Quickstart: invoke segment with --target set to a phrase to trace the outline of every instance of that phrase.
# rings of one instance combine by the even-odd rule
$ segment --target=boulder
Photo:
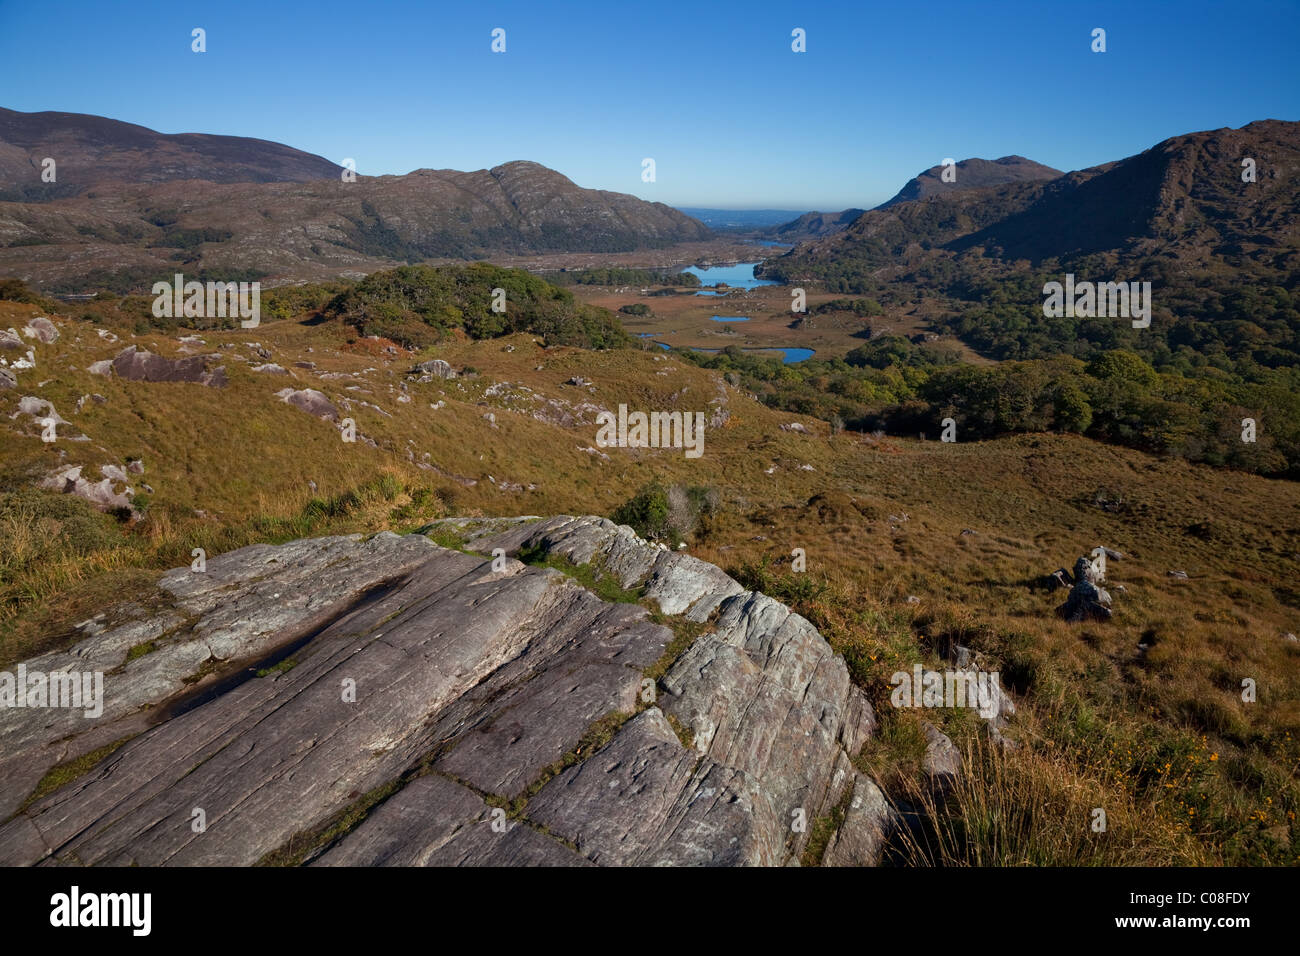
[[[59,338],[59,332],[52,321],[45,317],[36,317],[31,319],[23,330],[24,334],[44,344],[51,344]]]
[[[339,415],[337,408],[323,393],[315,389],[297,389],[287,388],[275,393],[281,400],[296,407],[309,414],[332,421],[338,421]]]
[[[179,359],[172,359],[130,346],[117,355],[112,363],[113,370],[119,377],[129,381],[196,383],[210,387],[224,387],[227,383],[225,370],[221,367],[209,370],[208,365],[217,355],[195,356]]]
[[[1098,573],[1096,567],[1088,557],[1082,555],[1076,562],[1074,571],[1075,581],[1065,603],[1056,608],[1058,615],[1071,622],[1094,621],[1109,621],[1112,615],[1110,595],[1097,585]]]
[[[433,359],[415,365],[415,371],[421,373],[428,374],[440,379],[453,379],[457,378],[457,373],[444,359]]]

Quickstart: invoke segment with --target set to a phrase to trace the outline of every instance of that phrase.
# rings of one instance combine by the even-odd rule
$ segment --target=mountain
[[[574,251],[621,252],[710,237],[709,227],[663,204],[647,202],[626,194],[581,188],[560,173],[533,162],[518,161],[471,172],[425,169],[398,176],[360,177],[345,183],[333,163],[277,144],[227,137],[165,137],[139,127],[72,114],[9,114],[15,134],[1,137],[0,193],[12,198],[0,204],[0,271],[58,291],[103,287],[136,290],[173,271],[261,277],[316,278],[438,258],[479,259],[492,255]],[[75,157],[60,161],[60,192],[51,198],[31,193],[39,179],[39,154]],[[90,178],[76,178],[101,153],[107,160]]]
[[[1022,210],[951,243],[954,252],[983,245],[1003,259],[1064,259],[1102,252],[1117,253],[1128,259],[1157,255],[1205,264],[1243,257],[1263,265],[1293,270],[1300,266],[1300,123],[1264,120],[1240,128],[1193,133],[1168,139],[1134,157],[1070,174],[1044,187],[1040,195]],[[1257,182],[1243,183],[1243,158],[1254,159]]]
[[[1138,155],[1041,181],[1024,181],[969,188],[892,202],[864,214],[842,233],[796,249],[766,264],[766,275],[831,278],[846,282],[850,276],[876,281],[907,273],[912,266],[973,252],[990,268],[1011,267],[1018,261],[1065,264],[1099,254],[1114,264],[1159,259],[1204,269],[1245,267],[1293,282],[1300,257],[1300,123],[1264,119],[1240,128],[1193,133],[1168,139]],[[1241,162],[1246,156],[1255,160],[1258,182],[1243,183]]]
[[[911,180],[892,198],[877,208],[883,209],[902,202],[924,199],[950,192],[1013,183],[1051,180],[1062,175],[1060,171],[1017,155],[1013,155],[990,161],[977,158],[966,159],[955,164],[955,175],[951,183],[942,179],[946,166],[935,166],[919,174]]]
[[[102,183],[156,183],[180,180],[202,180],[214,182],[300,182],[339,178],[341,167],[324,158],[263,139],[194,133],[164,134],[133,124],[94,115],[62,112],[21,112],[0,108],[0,200],[31,201],[81,194]],[[46,156],[55,160],[55,183],[41,182],[42,164]]]
[[[1182,369],[1235,362],[1240,375],[1256,381],[1265,369],[1295,368],[1300,356],[1300,123],[1265,119],[1239,128],[1198,132],[1170,138],[1137,155],[1040,182],[1020,182],[944,193],[868,211],[842,233],[801,245],[758,268],[763,278],[820,284],[830,291],[869,294],[886,304],[929,300],[934,316],[931,331],[954,334],[986,357],[1026,359],[1068,354],[1087,359],[1106,349],[1127,348],[1158,366],[1172,362]],[[1043,288],[1046,281],[1063,281],[1067,273],[1084,282],[1149,282],[1150,326],[1136,331],[1126,323],[1073,315],[1043,319]],[[1244,181],[1246,159],[1253,161],[1254,181]]]
[[[852,208],[837,213],[809,212],[769,230],[768,234],[774,239],[795,242],[810,238],[821,238],[841,231],[851,225],[865,210]]]

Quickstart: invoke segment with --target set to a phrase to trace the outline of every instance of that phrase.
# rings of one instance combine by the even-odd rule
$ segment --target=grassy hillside
[[[909,863],[1300,863],[1291,841],[1300,795],[1300,644],[1285,639],[1299,615],[1300,490],[1293,484],[1099,443],[1081,435],[1036,433],[954,443],[833,431],[821,420],[766,406],[716,371],[656,349],[590,351],[519,331],[476,340],[454,324],[415,354],[324,309],[248,330],[201,329],[198,342],[181,343],[182,330],[141,330],[136,316],[105,306],[90,309],[96,321],[56,315],[62,337],[37,349],[37,368],[19,373],[19,389],[0,392],[0,538],[0,667],[71,640],[73,626],[118,600],[149,601],[158,571],[188,563],[194,546],[215,554],[246,543],[346,531],[409,530],[442,515],[612,513],[652,481],[703,488],[714,503],[689,537],[689,549],[805,613],[841,652],[882,716],[882,732],[862,755],[862,767],[903,794],[924,748],[917,713],[890,707],[888,675],[917,661],[938,665],[943,648],[955,642],[979,652],[982,668],[1000,671],[1020,710],[1008,732],[1021,746],[1002,756],[986,745],[969,711],[927,711],[964,749],[973,772],[945,808],[933,808],[931,840],[903,854]],[[634,409],[700,411],[709,419],[703,457],[688,460],[680,450],[595,448],[595,412],[624,402]],[[1105,624],[1067,625],[1052,613],[1063,596],[1041,588],[1042,576],[1102,544],[1125,553],[1109,569],[1116,618]],[[164,355],[217,354],[228,375],[227,387],[127,381],[89,374],[87,367],[131,344]],[[78,499],[33,487],[54,469],[80,464],[94,481],[100,465],[142,461],[133,514],[102,514]],[[357,443],[343,443],[337,427],[276,398],[283,388],[317,389],[357,426]],[[51,446],[16,405],[23,394],[48,399],[69,423]],[[422,382],[409,374],[416,361],[444,358],[461,376]],[[0,328],[21,328],[38,305],[2,302]],[[1089,813],[1106,808],[1109,832],[1091,833]],[[790,571],[793,548],[807,550],[807,572]],[[1244,678],[1257,681],[1258,702],[1241,701]],[[288,372],[253,371],[270,362]]]

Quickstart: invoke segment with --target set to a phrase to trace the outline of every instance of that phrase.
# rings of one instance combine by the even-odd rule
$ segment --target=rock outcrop
[[[1108,621],[1111,617],[1111,599],[1109,594],[1100,587],[1101,575],[1096,565],[1086,556],[1080,556],[1076,562],[1074,570],[1074,582],[1065,603],[1056,608],[1059,615],[1069,622],[1095,621]]]
[[[747,591],[717,568],[688,555],[664,551],[602,518],[453,519],[436,528],[463,537],[465,552],[440,547],[423,534],[336,537],[248,547],[170,572],[159,581],[160,600],[85,622],[74,646],[25,662],[28,673],[103,673],[102,713],[94,719],[70,708],[0,710],[0,864],[247,865],[266,860],[323,865],[783,865],[799,861],[814,823],[848,800],[844,824],[832,838],[826,863],[875,864],[892,821],[887,801],[853,763],[877,725],[873,709],[811,623],[764,594]],[[647,603],[607,603],[560,571],[522,563],[501,554],[565,558],[640,592]],[[99,761],[52,791],[39,785],[50,768],[89,755]]]
[[[189,357],[181,359],[169,359],[163,356],[129,346],[116,356],[112,363],[113,371],[121,378],[132,381],[161,382],[184,382],[195,383],[211,387],[224,387],[227,383],[224,367],[209,368],[210,363],[220,357],[215,355]]]

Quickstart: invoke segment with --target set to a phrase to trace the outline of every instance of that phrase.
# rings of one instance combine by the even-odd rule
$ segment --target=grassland
[[[180,354],[176,336],[144,332],[105,309],[94,322],[56,316],[63,334],[0,402],[0,667],[71,640],[73,625],[118,600],[149,601],[158,571],[188,563],[194,546],[215,554],[247,543],[337,532],[407,531],[441,515],[609,513],[652,480],[716,486],[722,503],[691,541],[691,552],[786,601],[819,626],[876,705],[883,727],[860,761],[894,795],[906,794],[921,754],[920,715],[888,705],[888,675],[917,661],[938,664],[940,648],[955,641],[976,650],[985,669],[998,670],[1020,707],[1009,733],[1021,746],[1007,755],[989,749],[969,711],[931,713],[966,753],[970,773],[946,806],[932,808],[930,838],[904,849],[903,861],[922,863],[1295,864],[1294,819],[1300,804],[1300,645],[1284,639],[1300,613],[1300,489],[1294,484],[1154,457],[1064,434],[952,443],[831,432],[819,421],[770,410],[709,372],[654,349],[599,352],[541,347],[529,334],[476,342],[457,337],[415,356],[329,321],[267,323],[255,330],[203,331],[200,352],[223,354],[229,386],[128,382],[84,371],[129,344],[170,356]],[[595,449],[591,406],[728,412],[726,423],[707,430],[703,457],[693,460],[672,449]],[[1045,574],[1102,544],[1125,553],[1108,568],[1117,614],[1107,624],[1067,625],[1052,614],[1061,597],[1037,586]],[[105,515],[32,484],[57,468],[80,463],[95,480],[99,465],[139,458],[145,465],[135,517]],[[275,398],[286,387],[320,389],[373,443],[344,444],[336,428]],[[15,405],[22,394],[47,398],[70,423],[51,446]],[[422,383],[406,378],[414,362],[437,356],[474,375]],[[0,302],[0,328],[21,326],[37,307]],[[792,574],[787,559],[796,546],[807,551],[808,572]],[[291,375],[253,372],[265,352]],[[1091,832],[1090,813],[1106,809],[1108,832]],[[1241,681],[1256,681],[1258,701],[1242,702]],[[717,300],[698,297],[690,306],[721,313]],[[798,421],[809,434],[780,429]]]

